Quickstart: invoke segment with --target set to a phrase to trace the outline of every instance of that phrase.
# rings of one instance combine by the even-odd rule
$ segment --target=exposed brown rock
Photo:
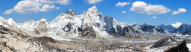
[[[34,39],[36,39],[37,41],[44,42],[48,42],[55,43],[57,42],[53,39],[49,37],[34,37]]]

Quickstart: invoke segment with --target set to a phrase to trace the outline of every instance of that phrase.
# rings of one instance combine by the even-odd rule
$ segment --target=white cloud
[[[83,1],[88,1],[89,4],[95,4],[101,1],[104,1],[102,0],[85,0]]]
[[[183,24],[181,22],[177,22],[171,25],[174,26],[172,27],[178,28]]]
[[[19,2],[18,1],[17,5],[15,5],[13,9],[6,10],[4,13],[5,14],[11,14],[12,12],[16,12],[24,14],[28,13],[32,13],[45,12],[49,11],[53,9],[60,9],[60,7],[55,7],[57,6],[53,5],[52,4],[58,3],[59,4],[65,4],[63,5],[70,4],[68,3],[72,0],[23,0]],[[50,6],[49,4],[50,4],[51,4]]]
[[[7,10],[3,13],[6,14],[11,14],[13,11],[13,9],[8,9],[10,10]]]
[[[183,8],[181,8],[177,11],[173,11],[172,14],[174,15],[178,15],[176,14],[187,12],[187,10]]]
[[[44,4],[40,10],[41,11],[45,12],[49,11],[53,9],[58,9],[56,10],[60,9],[60,7],[56,7],[53,5],[50,6],[49,4]]]
[[[15,9],[13,10],[19,13],[24,13],[22,14],[29,13],[38,13],[40,9],[40,7],[42,4],[37,2],[34,0],[23,0],[19,2],[18,2],[16,6],[15,5],[13,9]]]
[[[38,2],[43,3],[47,3],[51,4],[58,3],[62,5],[66,5],[70,3],[71,0],[35,0]]]
[[[125,2],[120,2],[115,5],[118,6],[124,7],[125,5],[129,5],[131,3]]]
[[[144,2],[140,1],[137,1],[133,3],[132,6],[132,7],[130,11],[134,11],[138,13],[142,13],[151,14],[162,14],[172,11],[170,9],[162,5],[156,5],[148,4]]]
[[[122,11],[122,13],[126,13],[126,11]]]
[[[159,17],[154,16],[151,18],[156,19]]]

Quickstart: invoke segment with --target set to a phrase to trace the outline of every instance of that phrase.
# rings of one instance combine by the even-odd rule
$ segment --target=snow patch
[[[187,44],[187,46],[189,49],[190,52],[191,50],[191,44]]]

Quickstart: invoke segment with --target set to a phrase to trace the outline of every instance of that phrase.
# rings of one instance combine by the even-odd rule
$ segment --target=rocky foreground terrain
[[[160,41],[152,40],[154,41],[147,39],[149,40],[142,40],[130,39],[133,41],[123,39],[116,41],[114,40],[103,40],[105,39],[94,40],[94,41],[90,39],[91,40],[73,39],[71,40],[73,41],[65,41],[55,40],[49,37],[32,37],[28,35],[25,33],[12,30],[1,25],[0,28],[0,52],[65,52],[69,51],[82,52],[107,52],[112,51],[112,52],[116,51],[120,51],[137,52],[189,52],[189,49],[187,45],[188,42],[186,40],[180,41],[173,39],[176,37],[168,37],[158,40]],[[117,40],[117,38],[115,39]],[[114,42],[111,42],[112,41]]]

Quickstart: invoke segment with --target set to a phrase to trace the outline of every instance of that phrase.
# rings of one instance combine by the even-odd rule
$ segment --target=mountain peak
[[[9,18],[8,21],[15,21],[11,18]]]
[[[99,12],[96,6],[94,5],[93,7],[89,8],[87,12],[94,13],[99,13]]]
[[[17,23],[11,18],[9,18],[8,21],[8,23],[12,25]]]
[[[94,5],[93,7],[96,8],[98,8]]]
[[[42,18],[38,21],[49,21],[47,19],[43,18]]]
[[[146,22],[142,25],[144,26],[148,26],[149,24],[146,23]]]
[[[65,12],[65,13],[71,15],[78,15],[71,9],[70,9]]]
[[[0,20],[6,20],[4,18],[0,16]]]

